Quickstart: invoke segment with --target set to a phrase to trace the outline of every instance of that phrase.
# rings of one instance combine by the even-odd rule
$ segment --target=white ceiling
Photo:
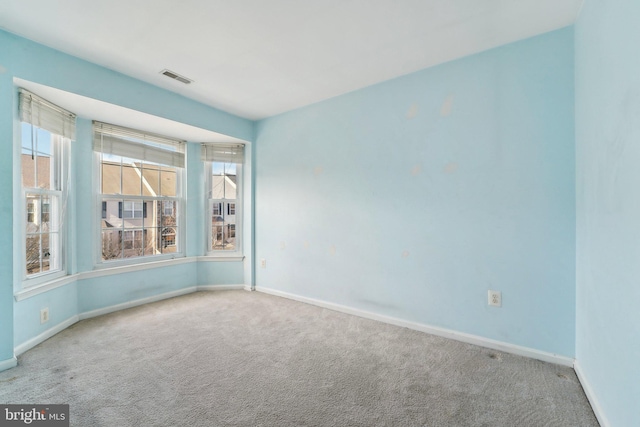
[[[206,104],[249,119],[261,119],[431,66],[569,25],[574,22],[583,0],[221,0],[0,0],[0,27],[13,33],[178,93]],[[186,86],[161,75],[162,69],[170,69],[195,81]]]

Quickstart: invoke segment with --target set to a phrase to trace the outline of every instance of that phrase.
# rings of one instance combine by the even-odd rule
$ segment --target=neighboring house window
[[[94,151],[99,154],[100,174],[100,200],[102,207],[102,218],[100,230],[101,261],[111,261],[135,258],[145,258],[180,253],[184,227],[182,221],[184,161],[184,142],[153,134],[98,122],[94,122]]]
[[[34,223],[35,221],[35,203],[32,201],[28,201],[27,204],[27,222],[30,223]]]
[[[20,95],[21,140],[21,182],[23,203],[26,220],[23,237],[24,245],[24,274],[28,280],[48,273],[64,272],[63,246],[66,229],[66,185],[68,161],[68,142],[75,138],[75,115],[21,88]]]
[[[162,239],[164,247],[175,246],[175,229],[171,227],[163,228]]]
[[[128,200],[123,202],[123,212],[121,218],[128,219],[136,219],[143,218],[143,201],[130,201]]]
[[[163,214],[166,216],[172,216],[174,211],[174,202],[169,201],[165,201],[164,203],[163,201]]]
[[[202,158],[207,164],[207,193],[209,213],[207,218],[208,236],[208,243],[207,252],[211,254],[220,253],[241,252],[242,224],[241,218],[242,206],[242,165],[244,161],[244,146],[239,144],[223,145],[203,144],[202,151]]]

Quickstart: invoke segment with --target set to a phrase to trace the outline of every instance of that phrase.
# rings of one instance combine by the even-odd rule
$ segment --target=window
[[[30,223],[34,223],[35,221],[35,205],[33,201],[28,201],[27,204],[27,222]]]
[[[183,230],[181,211],[183,204],[184,142],[104,123],[94,122],[94,149],[99,159],[100,181],[100,199],[102,215],[100,230],[101,262],[123,260],[133,258],[145,258],[176,254],[182,251],[180,244]]]
[[[217,216],[223,215],[222,214],[222,203],[216,202],[212,204],[212,215]]]
[[[174,211],[174,202],[170,201],[167,201],[163,202],[163,214],[166,216],[172,216]]]
[[[208,177],[207,188],[209,213],[207,217],[207,226],[209,230],[207,252],[211,254],[235,252],[241,252],[242,224],[241,218],[242,196],[242,164],[244,160],[244,145],[217,145],[203,144],[202,151],[202,159],[207,162]]]
[[[171,227],[168,227],[163,229],[162,238],[162,243],[165,248],[172,246],[175,246],[175,229]]]
[[[25,279],[29,279],[55,272],[64,272],[65,267],[64,262],[63,249],[65,226],[66,185],[69,141],[75,138],[75,115],[23,89],[20,89],[21,147],[21,183],[25,222],[23,238],[24,246],[23,270]]]
[[[120,218],[129,219],[142,218],[144,217],[143,212],[143,201],[135,201],[127,200],[123,202],[124,207],[121,216],[119,215]]]

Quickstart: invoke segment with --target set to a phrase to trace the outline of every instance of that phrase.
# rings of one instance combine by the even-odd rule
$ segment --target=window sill
[[[14,294],[15,301],[18,302],[49,291],[59,287],[61,287],[78,280],[79,276],[77,273],[73,275],[66,275],[54,278],[45,282],[39,284],[26,287]]]
[[[105,276],[150,269],[183,264],[195,262],[198,259],[191,257],[186,257],[182,256],[177,258],[168,258],[143,262],[138,262],[133,264],[109,263],[98,264],[93,271],[84,272],[79,274],[79,279],[85,279]]]
[[[214,255],[208,255],[196,257],[198,262],[240,262],[244,261],[245,257],[239,254],[218,254]]]
[[[142,263],[126,265],[101,265],[90,271],[75,274],[52,278],[45,282],[32,285],[14,293],[14,300],[18,302],[83,279],[88,279],[131,272],[178,265],[196,262],[242,262],[245,257],[241,255],[217,255],[215,256],[183,257],[170,259],[158,260]]]

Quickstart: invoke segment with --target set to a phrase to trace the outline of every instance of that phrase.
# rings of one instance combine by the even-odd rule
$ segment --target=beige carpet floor
[[[599,425],[572,369],[446,339],[256,292],[225,291],[195,293],[79,322],[19,357],[17,367],[0,373],[0,403],[69,403],[72,426],[280,426],[566,426],[587,427]]]

